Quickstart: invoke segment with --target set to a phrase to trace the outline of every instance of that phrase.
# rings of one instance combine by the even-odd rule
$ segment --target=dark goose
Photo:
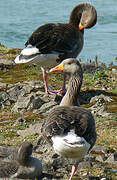
[[[14,60],[16,64],[32,62],[45,67],[50,67],[55,66],[57,62],[59,63],[64,59],[72,57],[77,57],[78,53],[79,54],[83,47],[84,36],[84,29],[93,27],[96,24],[97,20],[97,14],[96,10],[91,4],[85,3],[81,3],[74,7],[71,13],[68,23],[49,23],[41,26],[35,30],[25,44],[25,47],[18,56]],[[46,80],[45,75],[46,77],[45,71],[43,72],[44,80]],[[48,92],[48,89],[45,90]]]

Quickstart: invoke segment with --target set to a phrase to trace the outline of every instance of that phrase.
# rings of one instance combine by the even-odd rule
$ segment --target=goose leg
[[[41,68],[43,75],[44,82],[45,88],[45,92],[48,94],[55,94],[59,93],[62,94],[66,92],[65,87],[66,75],[63,76],[63,85],[61,89],[60,90],[52,91],[54,90],[49,90],[48,85],[47,77],[48,75],[46,71],[42,66]]]
[[[77,169],[78,165],[79,164],[76,164],[72,166],[71,176],[70,176],[69,180],[72,180],[72,178],[74,175]]]
[[[48,85],[47,77],[48,75],[46,71],[42,66],[41,69],[43,74],[43,78],[45,87],[45,93],[50,94],[57,94],[57,91],[55,91],[49,90]]]
[[[45,91],[47,94],[51,94],[48,87],[47,77],[47,73],[45,69],[42,67],[41,68],[43,74],[43,78],[45,87]]]

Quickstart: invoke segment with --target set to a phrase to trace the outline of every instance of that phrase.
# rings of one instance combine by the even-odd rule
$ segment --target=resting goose
[[[9,150],[8,151],[6,147],[1,147],[0,152],[0,178],[12,178],[29,179],[35,179],[37,177],[41,176],[42,172],[42,165],[39,159],[35,158],[31,156],[32,154],[33,145],[30,143],[26,141],[21,145],[21,147],[19,149]]]
[[[76,163],[72,166],[72,171],[69,180],[71,180],[74,174],[77,169],[78,164],[84,157],[94,145],[96,140],[96,135],[95,122],[93,117],[90,111],[85,108],[79,107],[77,105],[77,101],[78,93],[79,93],[82,82],[82,70],[80,64],[76,59],[71,58],[63,61],[62,63],[55,67],[50,70],[50,72],[61,71],[62,71],[70,75],[71,77],[68,84],[68,89],[59,106],[51,110],[51,111],[48,115],[43,125],[42,131],[44,136],[52,145],[55,151],[55,152],[64,157],[74,159]]]
[[[59,63],[64,59],[72,57],[77,57],[77,56],[80,52],[82,50],[83,46],[84,36],[83,38],[85,28],[89,28],[93,27],[96,23],[97,19],[97,14],[96,10],[91,4],[85,3],[81,3],[74,7],[71,13],[70,18],[68,23],[49,23],[41,26],[36,29],[29,38],[25,44],[25,48],[21,51],[20,55],[17,56],[14,61],[16,64],[32,62],[45,67],[50,67],[56,65],[57,61]],[[43,71],[43,77],[45,82],[45,86],[46,92],[49,92],[48,89],[46,78],[47,75],[45,71]]]

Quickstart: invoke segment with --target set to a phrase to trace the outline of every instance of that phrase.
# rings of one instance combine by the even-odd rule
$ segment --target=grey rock
[[[100,155],[96,156],[96,159],[94,160],[101,162],[105,161],[104,160],[104,157]]]
[[[25,112],[31,109],[35,109],[36,108],[37,109],[41,107],[43,103],[44,102],[40,99],[41,98],[37,96],[33,93],[29,94],[28,96],[24,97],[25,96],[20,96],[14,106],[11,111],[14,112]]]
[[[92,99],[91,97],[90,103],[93,103],[98,102],[98,106],[100,104],[101,105],[105,103],[106,102],[112,102],[113,100],[113,99],[109,97],[102,94],[101,95],[93,97]]]
[[[95,160],[101,162],[103,162],[107,159],[108,155],[107,149],[102,146],[98,145],[96,145],[92,148],[91,153],[94,157],[95,155]]]
[[[0,94],[0,106],[3,106],[1,107],[7,106],[11,104],[9,100],[9,96],[5,91],[1,91]]]
[[[92,99],[91,97],[90,103],[93,104],[90,108],[90,109],[92,112],[94,114],[98,116],[100,116],[104,117],[112,114],[107,112],[106,113],[106,108],[105,103],[110,102],[114,101],[113,100],[113,99],[107,96],[104,96],[102,93],[101,95],[93,97]]]
[[[15,122],[14,125],[14,126],[18,124],[19,123],[23,124],[24,123],[27,121],[22,117],[18,117]]]
[[[38,80],[35,80],[31,81],[25,81],[24,83],[28,85],[34,89],[44,88],[43,87],[44,83],[42,81]]]
[[[14,102],[16,102],[18,100],[19,96],[23,96],[25,93],[24,88],[23,90],[21,85],[17,85],[14,87],[10,88],[7,92],[9,95],[10,100]]]
[[[90,154],[87,155],[83,158],[85,159],[83,160],[88,161],[92,163],[93,162],[95,162],[96,157]]]
[[[14,102],[16,102],[18,100],[19,96],[23,96],[28,94],[32,92],[30,91],[32,91],[38,88],[42,88],[43,84],[41,81],[26,81],[22,83],[20,82],[16,83],[15,85],[10,88],[9,87],[9,91],[8,89],[7,92],[9,95],[10,100]]]
[[[0,82],[0,86],[1,88],[5,88],[6,89],[8,85],[9,84]]]
[[[107,158],[106,162],[110,163],[114,163],[114,154],[109,154],[111,155]]]
[[[27,128],[24,130],[19,130],[18,129],[17,134],[23,137],[25,137],[31,135],[41,134],[41,131],[42,123],[37,123],[33,125],[28,126],[30,127],[28,128]]]
[[[0,58],[0,70],[6,70],[10,68],[12,64],[13,65],[14,64],[13,61],[8,60],[10,59],[4,58]]]
[[[98,154],[103,155],[107,154],[107,149],[104,147],[100,145],[96,145],[92,148],[91,153],[96,154],[100,155]]]
[[[36,112],[43,113],[48,113],[49,111],[50,110],[56,106],[58,104],[54,101],[50,101],[50,102],[43,104],[39,110]]]
[[[54,94],[50,95],[51,94],[46,94],[42,96],[41,99],[45,102],[47,103],[51,101],[55,101],[56,100],[56,96],[58,95]]]
[[[79,163],[78,167],[79,169],[84,168],[90,168],[92,165],[93,164],[89,161],[83,161]]]
[[[11,101],[16,102],[18,100],[19,96],[22,96],[26,94],[26,93],[30,93],[30,92],[32,89],[33,88],[27,85],[24,86],[23,84],[19,82],[20,83],[14,84],[16,85],[8,90],[7,91],[8,95],[9,93],[10,99]]]

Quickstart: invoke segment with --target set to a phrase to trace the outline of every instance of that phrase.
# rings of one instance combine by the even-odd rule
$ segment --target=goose
[[[78,163],[83,160],[84,156],[89,152],[95,143],[96,139],[96,134],[95,121],[91,113],[88,109],[84,108],[78,106],[78,100],[77,102],[78,94],[79,94],[82,82],[82,71],[80,63],[76,59],[72,58],[70,58],[63,61],[57,66],[51,69],[50,72],[52,72],[61,71],[66,73],[71,76],[70,77],[67,91],[62,100],[59,106],[51,110],[48,115],[43,124],[42,129],[42,133],[44,137],[52,146],[56,153],[63,157],[68,158],[74,159],[75,163],[72,167],[71,175],[69,179],[70,180],[72,180],[72,178],[76,171],[78,166]]]
[[[93,27],[96,24],[97,20],[97,12],[95,8],[95,7],[88,3],[80,3],[74,7],[71,13],[68,23],[48,23],[41,26],[36,29],[29,38],[25,44],[25,47],[18,56],[14,59],[15,64],[27,63],[29,62],[37,64],[40,66],[47,67],[52,67],[63,61],[64,59],[72,57],[77,57],[78,53],[79,54],[83,47],[84,39],[84,29]],[[43,70],[43,77],[45,84],[45,89],[47,93],[49,93],[47,81],[47,74],[45,70]],[[65,84],[65,76],[64,79],[63,88],[64,90]]]
[[[7,147],[0,147],[0,178],[11,178],[30,179],[34,179],[42,175],[42,165],[39,159],[36,158],[31,156],[32,154],[33,145],[29,142],[25,141],[26,142],[23,142],[21,146],[17,149],[8,150]]]

